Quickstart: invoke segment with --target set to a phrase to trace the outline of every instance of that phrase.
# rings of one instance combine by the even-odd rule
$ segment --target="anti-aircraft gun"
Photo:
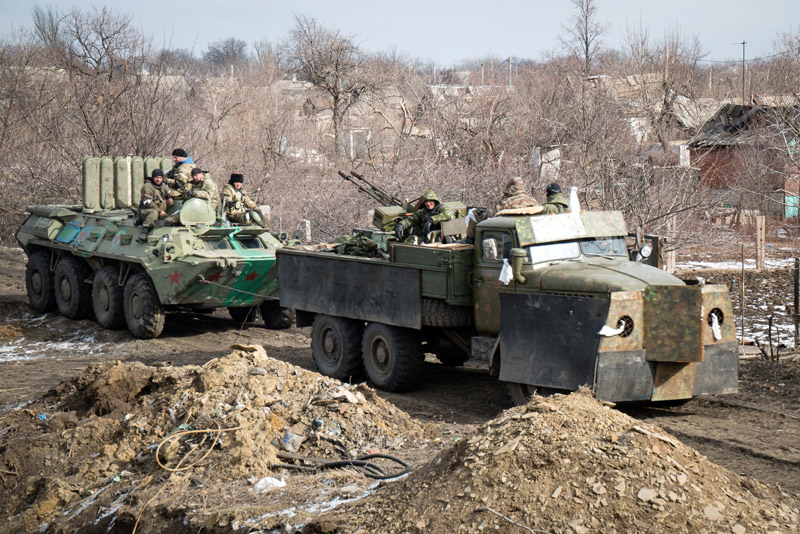
[[[385,241],[390,236],[398,222],[420,208],[418,204],[421,197],[411,200],[402,200],[379,186],[371,182],[355,171],[351,170],[349,174],[339,171],[337,172],[342,178],[351,183],[363,194],[378,202],[380,205],[374,209],[373,224],[380,232],[376,233],[360,229],[353,231],[361,234],[370,233],[369,237],[385,246]],[[462,221],[468,211],[466,205],[459,201],[442,203],[456,213],[457,220],[443,223],[445,226],[452,222],[453,234],[463,233],[462,228],[466,226]]]
[[[221,224],[213,207],[203,200],[194,198],[184,202],[179,211],[180,226],[168,226],[159,220],[144,242],[137,242],[137,209],[144,178],[157,168],[167,171],[173,166],[170,157],[85,157],[82,163],[82,203],[75,205],[40,205],[28,207],[30,215],[15,235],[28,256],[26,287],[31,308],[40,312],[58,311],[70,320],[89,317],[92,308],[99,325],[111,329],[126,327],[138,338],[157,338],[163,329],[166,310],[183,309],[205,312],[225,306],[234,320],[240,322],[252,321],[260,314],[268,328],[285,328],[291,325],[291,312],[278,306],[275,253],[283,244],[261,226],[233,226]]]

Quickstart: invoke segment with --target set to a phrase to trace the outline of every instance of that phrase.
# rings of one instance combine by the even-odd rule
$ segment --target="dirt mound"
[[[363,385],[350,386],[268,357],[262,347],[243,347],[228,356],[209,361],[202,367],[149,367],[139,363],[107,363],[90,366],[85,373],[54,388],[38,402],[0,416],[0,515],[0,532],[130,532],[144,509],[138,528],[143,532],[167,529],[176,516],[181,519],[169,531],[197,531],[268,514],[271,506],[290,507],[279,499],[262,506],[263,493],[286,481],[272,477],[275,464],[293,461],[277,456],[288,454],[330,459],[353,458],[372,452],[391,452],[414,446],[438,435],[434,430],[424,428]],[[350,492],[362,492],[370,481],[351,469],[346,473],[317,477],[329,487],[352,486]],[[305,485],[284,490],[285,499],[309,499]],[[314,498],[326,493],[315,490]]]
[[[477,435],[450,449],[400,482],[362,500],[342,506],[305,526],[303,533],[382,532],[386,533],[441,532],[635,532],[784,532],[798,529],[800,499],[742,477],[714,464],[657,427],[649,426],[598,403],[586,391],[552,398],[508,410],[502,416],[484,425]]]

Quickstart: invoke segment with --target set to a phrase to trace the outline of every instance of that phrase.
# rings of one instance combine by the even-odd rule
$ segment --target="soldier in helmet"
[[[547,197],[546,202],[543,206],[543,213],[548,214],[552,214],[565,213],[569,205],[568,199],[563,196],[561,186],[556,182],[546,185],[546,193]]]
[[[141,222],[143,227],[136,241],[142,242],[146,241],[148,234],[153,227],[156,220],[167,218],[166,209],[174,203],[172,192],[168,186],[163,184],[164,174],[161,169],[155,169],[150,177],[146,177],[146,181],[141,190],[141,199],[139,204],[138,221]]]
[[[194,168],[195,164],[192,159],[184,149],[178,148],[172,151],[172,157],[174,165],[172,169],[167,173],[165,183],[173,189],[176,199],[183,200],[186,198],[185,192],[191,179],[191,172]]]
[[[455,217],[455,213],[449,208],[443,205],[436,194],[433,190],[427,190],[421,198],[416,207],[416,211],[403,219],[395,226],[395,236],[402,241],[407,234],[409,238],[415,236],[426,242],[430,232],[439,229],[442,222],[450,220]]]
[[[266,229],[269,229],[269,222],[264,216],[256,203],[251,200],[243,186],[244,181],[244,177],[242,173],[232,173],[228,182],[223,189],[222,194],[222,198],[223,210],[227,219],[232,223],[245,224],[250,224],[254,223],[259,225]]]

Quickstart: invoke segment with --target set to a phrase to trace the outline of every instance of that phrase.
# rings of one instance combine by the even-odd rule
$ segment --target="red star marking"
[[[208,277],[207,280],[213,282],[217,282],[219,281],[221,277],[221,273],[218,272]]]
[[[119,244],[121,239],[122,235],[125,234],[125,231],[121,231],[117,234],[116,234],[112,241],[112,246],[115,246]]]
[[[80,241],[84,240],[88,235],[91,229],[90,227],[87,227],[80,232],[77,239]]]
[[[257,278],[258,274],[256,271],[254,271],[245,276],[245,280],[249,282],[251,282],[255,280]]]
[[[177,267],[174,272],[170,275],[169,276],[171,285],[172,284],[179,284],[182,274],[178,272],[178,271]]]

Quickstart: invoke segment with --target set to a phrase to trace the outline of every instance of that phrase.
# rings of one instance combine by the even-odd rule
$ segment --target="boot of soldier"
[[[147,238],[149,234],[150,228],[144,227],[143,227],[139,235],[136,239],[136,241],[141,243],[146,242]]]

